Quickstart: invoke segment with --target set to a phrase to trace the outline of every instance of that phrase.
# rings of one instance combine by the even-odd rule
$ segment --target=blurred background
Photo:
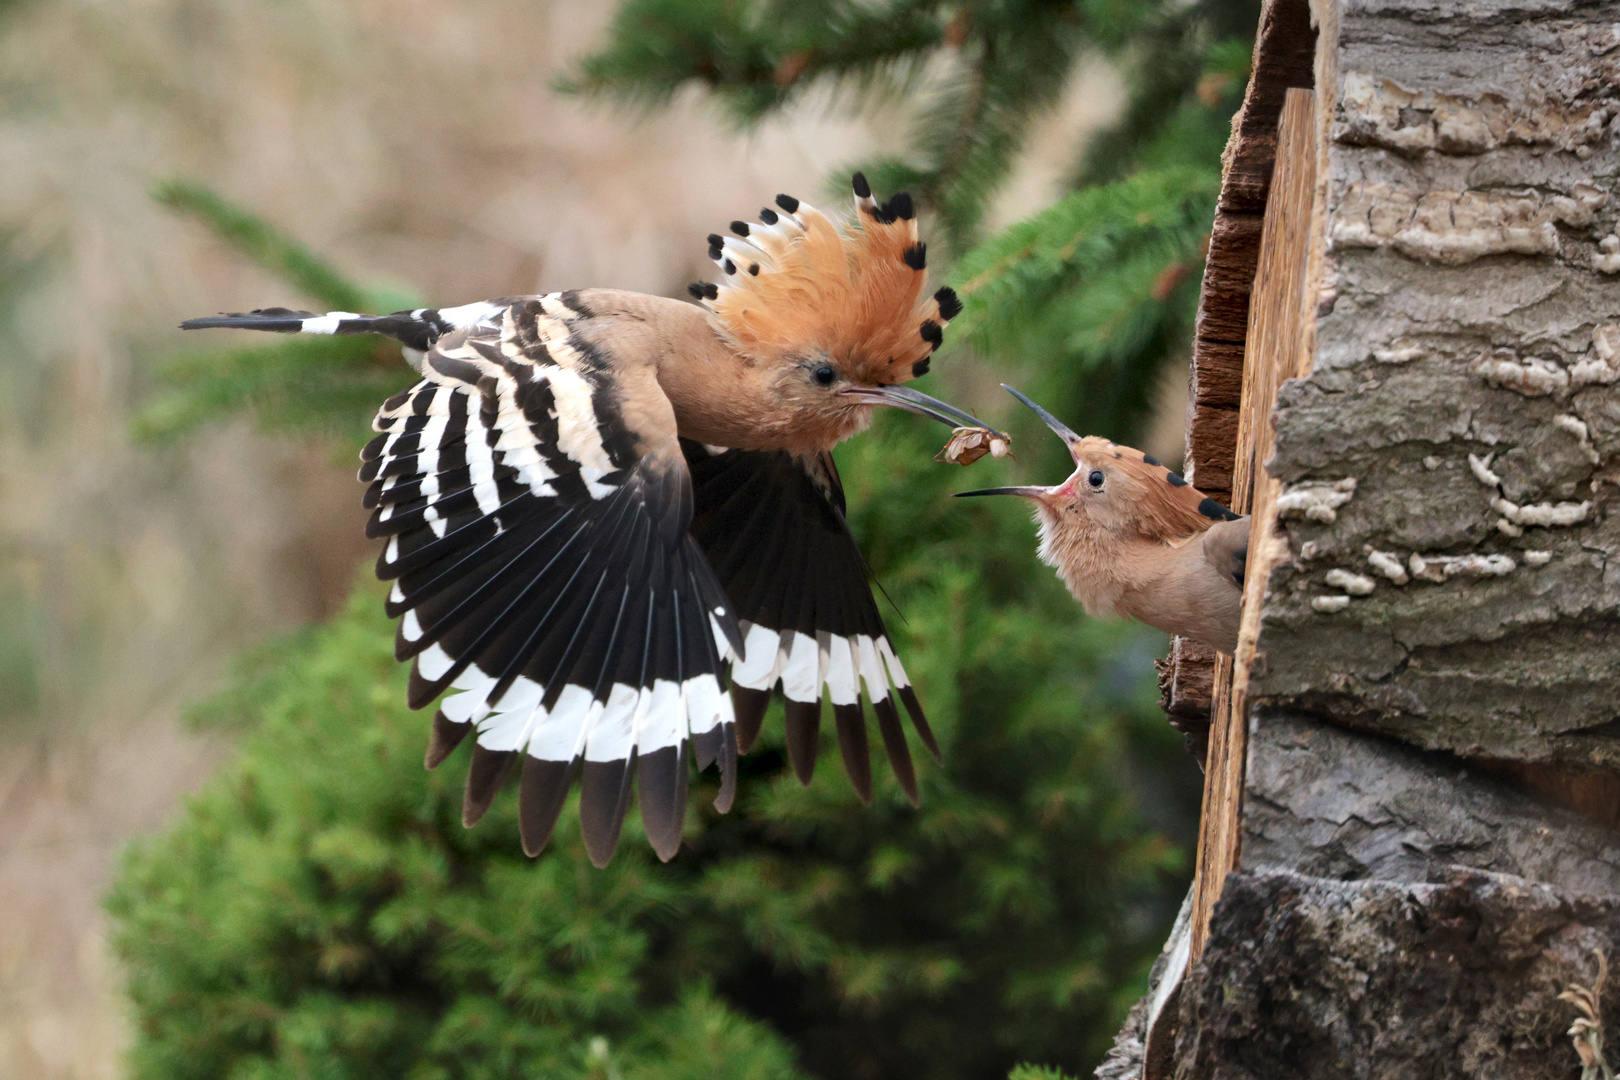
[[[1034,557],[1023,508],[950,504],[950,489],[1059,478],[1063,449],[1002,404],[998,381],[1016,382],[1074,425],[1179,460],[1187,340],[1226,126],[1245,82],[1257,4],[1245,0],[911,3],[521,0],[2,1],[0,36],[0,1075],[49,1078],[144,1076],[701,1076],[998,1077],[1023,1060],[1080,1070],[1094,1064],[1136,993],[1185,884],[1199,776],[1153,704],[1154,633],[1088,623]],[[947,766],[924,765],[924,810],[912,813],[892,790],[863,812],[829,758],[807,792],[786,777],[772,745],[751,760],[739,811],[721,820],[694,804],[682,857],[661,868],[629,834],[611,871],[592,877],[567,830],[538,862],[521,858],[509,807],[466,835],[456,819],[461,763],[421,772],[427,717],[405,713],[375,592],[352,463],[372,408],[408,376],[396,353],[368,343],[181,340],[179,319],[260,305],[393,308],[598,284],[676,296],[710,271],[702,237],[787,191],[837,209],[857,167],[883,195],[905,186],[920,198],[933,267],[969,304],[923,389],[1014,427],[1020,461],[975,465],[973,481],[930,458],[947,433],[895,416],[841,452],[854,527],[899,609],[886,610],[947,746]]]

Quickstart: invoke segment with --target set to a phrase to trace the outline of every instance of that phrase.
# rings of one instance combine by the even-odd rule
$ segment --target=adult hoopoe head
[[[1076,468],[1059,485],[994,488],[960,493],[958,497],[1009,494],[1031,500],[1039,530],[1038,558],[1056,569],[1061,580],[1092,616],[1131,616],[1156,627],[1231,652],[1236,645],[1250,522],[1191,487],[1183,478],[1144,453],[1099,437],[1081,437],[1018,391],[1005,387],[1034,411],[1067,445]]]
[[[904,192],[879,205],[863,175],[853,176],[857,220],[842,230],[820,211],[793,196],[777,195],[775,208],[762,208],[757,223],[731,222],[731,236],[710,235],[709,255],[724,274],[721,283],[695,283],[688,289],[711,314],[713,327],[731,350],[738,369],[730,373],[731,401],[748,430],[725,445],[769,445],[800,453],[823,451],[867,426],[876,405],[900,407],[953,425],[977,423],[967,413],[901,385],[927,372],[931,357],[943,340],[943,327],[962,310],[955,292],[947,287],[926,295],[926,244],[920,240],[912,199]]]

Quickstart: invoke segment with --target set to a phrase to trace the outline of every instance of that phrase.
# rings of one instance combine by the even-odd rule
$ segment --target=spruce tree
[[[247,412],[267,431],[346,443],[367,438],[377,403],[414,382],[414,373],[402,363],[397,344],[367,337],[301,336],[289,340],[234,342],[211,348],[191,349],[163,359],[153,372],[155,391],[136,413],[132,424],[137,435],[152,441],[173,440],[234,412]],[[243,255],[278,276],[322,310],[386,312],[414,307],[413,298],[360,286],[298,242],[246,210],[195,183],[176,181],[161,185],[152,193],[157,201],[196,220]]]
[[[1124,439],[1137,432],[1164,364],[1184,359],[1227,130],[1246,80],[1258,9],[1256,0],[1131,0],[974,0],[950,4],[921,0],[868,4],[837,0],[627,0],[619,8],[608,43],[563,81],[568,89],[652,107],[690,83],[706,86],[741,124],[756,122],[820,86],[835,86],[877,110],[900,96],[921,97],[909,146],[899,155],[851,163],[833,182],[841,194],[851,168],[862,168],[878,190],[910,189],[944,233],[940,251],[960,259],[951,277],[966,304],[967,324],[952,325],[952,340],[967,338],[1079,430]],[[1034,117],[1057,100],[1081,55],[1088,50],[1111,58],[1126,79],[1128,104],[1120,120],[1091,143],[1076,146],[1072,195],[998,237],[982,237],[983,211],[1011,169]]]
[[[695,792],[680,857],[659,865],[632,834],[605,873],[585,863],[571,807],[539,860],[522,857],[511,793],[471,832],[458,822],[465,753],[428,775],[420,768],[427,718],[407,711],[378,590],[365,585],[337,619],[261,650],[197,717],[241,732],[240,758],[198,796],[176,827],[132,851],[109,900],[137,1020],[137,1077],[846,1077],[999,1080],[1019,1061],[1024,1080],[1087,1070],[1135,996],[1189,869],[1186,857],[1144,814],[1192,793],[1151,778],[1192,770],[1155,707],[1150,664],[1159,635],[1087,620],[1032,552],[1031,530],[1020,506],[954,503],[960,473],[931,461],[945,432],[896,414],[839,450],[854,530],[895,609],[886,613],[946,751],[945,767],[921,766],[922,808],[914,811],[886,777],[871,809],[859,805],[828,742],[813,786],[801,788],[784,765],[780,715],[768,719],[763,747],[744,760],[738,807],[722,818]],[[784,4],[745,0],[628,0],[605,47],[569,78],[575,90],[655,102],[697,78],[746,122],[770,114],[820,80],[847,82],[880,104],[888,94],[932,94],[907,154],[863,165],[883,190],[909,184],[949,241],[946,275],[968,301],[940,364],[989,364],[1083,430],[1129,439],[1144,413],[1155,373],[1184,352],[1224,135],[1252,35],[1253,5],[1238,3]],[[364,339],[322,338],[184,353],[162,366],[163,389],[136,420],[144,433],[168,438],[241,408],[271,429],[354,447],[381,398],[412,381],[395,348]],[[999,235],[981,237],[983,212],[1038,110],[1057,96],[1082,50],[1101,48],[1117,58],[1132,91],[1124,121],[1076,159],[1073,194]],[[411,299],[374,295],[245,211],[196,186],[171,185],[159,195],[329,309],[393,310]],[[1062,475],[1063,447],[1020,417],[1017,463],[980,463],[974,483]]]

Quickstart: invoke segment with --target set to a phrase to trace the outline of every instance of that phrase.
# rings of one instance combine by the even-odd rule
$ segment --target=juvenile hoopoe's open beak
[[[1073,454],[1077,445],[1082,438],[1041,406],[1008,384],[1000,384],[1006,390],[1028,407],[1056,434],[1063,440]]]
[[[973,490],[955,493],[953,497],[968,497],[994,495],[1014,495],[1031,498],[1042,498],[1051,494],[1051,488],[1036,486],[1013,486]]]
[[[949,404],[902,385],[849,386],[838,393],[842,396],[864,402],[891,406],[936,420],[948,426],[982,428],[999,437],[1005,438],[1004,434],[990,428],[972,415]]]
[[[1080,437],[1037,403],[1009,385],[1001,384],[1003,388],[1013,395],[1037,414],[1052,431],[1065,441],[1073,456]],[[1014,495],[1029,498],[1045,498],[1052,494],[1053,488],[1037,486],[1012,486],[974,490],[956,493],[954,497],[970,497],[990,495]]]

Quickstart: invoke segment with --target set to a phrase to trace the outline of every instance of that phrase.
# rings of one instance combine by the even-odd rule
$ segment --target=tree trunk
[[[1595,977],[1594,949],[1620,959],[1620,469],[1620,4],[1489,0],[1318,2],[1272,0],[1263,16],[1254,79],[1235,130],[1205,279],[1188,436],[1194,481],[1255,503],[1245,627],[1233,675],[1178,648],[1166,672],[1167,703],[1182,726],[1194,725],[1206,694],[1213,706],[1200,870],[1184,927],[1099,1077],[1575,1077],[1581,1062],[1565,1033],[1579,1013],[1558,992]],[[1609,993],[1600,1014],[1620,1045],[1620,993]],[[1275,137],[1289,86],[1288,108],[1314,121]],[[1288,232],[1302,238],[1300,270],[1285,272]],[[1303,176],[1313,182],[1296,206],[1279,204]]]

